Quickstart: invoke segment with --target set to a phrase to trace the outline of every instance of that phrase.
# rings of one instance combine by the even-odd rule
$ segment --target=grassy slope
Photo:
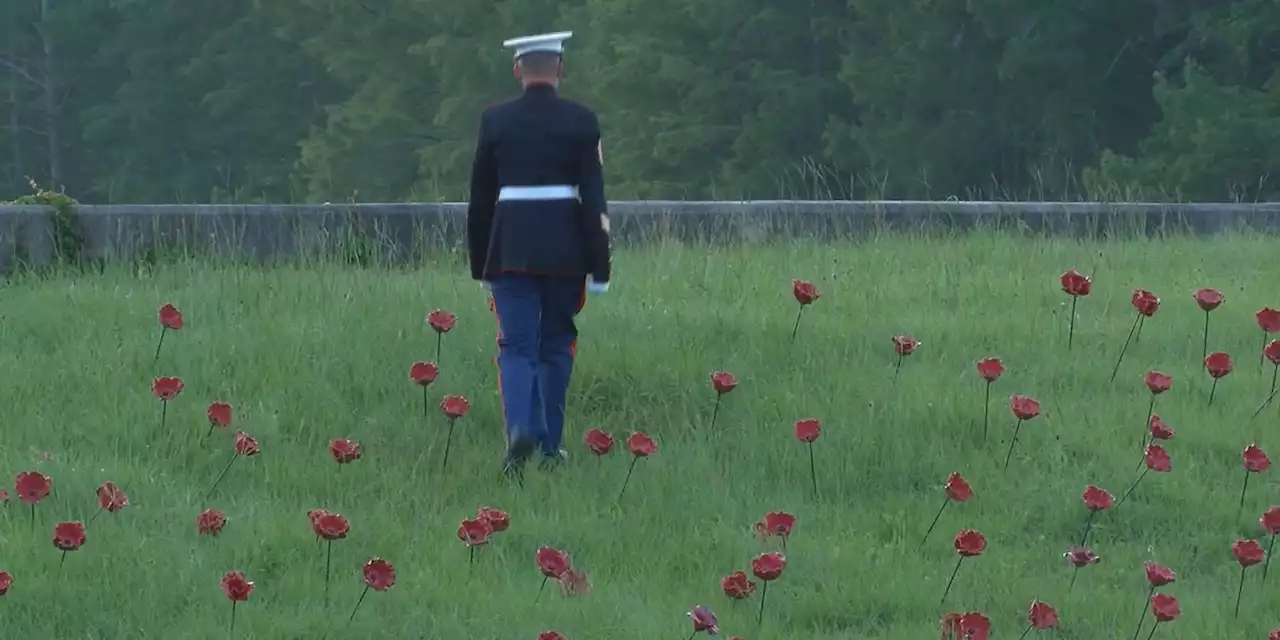
[[[0,567],[15,574],[15,587],[0,602],[12,638],[223,638],[230,608],[216,586],[223,571],[243,568],[258,585],[237,626],[257,638],[314,638],[347,616],[359,593],[358,567],[376,554],[397,564],[400,584],[367,600],[348,637],[533,639],[544,628],[558,628],[574,640],[680,637],[688,607],[705,603],[719,613],[725,633],[762,638],[934,638],[943,586],[955,562],[949,540],[960,527],[979,528],[989,537],[988,554],[964,565],[945,610],[982,609],[995,620],[997,638],[1016,637],[1033,596],[1057,605],[1065,623],[1059,639],[1130,637],[1146,590],[1140,564],[1153,557],[1177,570],[1185,615],[1161,635],[1166,638],[1261,637],[1280,621],[1274,576],[1263,593],[1252,575],[1240,623],[1231,619],[1238,570],[1229,553],[1233,539],[1260,536],[1256,515],[1279,498],[1273,472],[1252,483],[1246,515],[1236,520],[1241,448],[1268,429],[1261,445],[1275,444],[1276,410],[1244,429],[1272,376],[1256,364],[1260,337],[1251,314],[1263,305],[1279,306],[1271,240],[1241,238],[1085,245],[990,235],[947,241],[892,237],[873,244],[727,250],[659,249],[620,256],[617,289],[586,310],[567,441],[575,456],[562,478],[535,474],[523,494],[494,480],[501,441],[492,356],[494,327],[479,289],[457,273],[173,268],[144,281],[125,274],[11,286],[0,292],[2,473],[39,469],[54,477],[56,497],[38,507],[35,533],[22,506],[11,502],[0,516]],[[1072,594],[1062,554],[1081,530],[1083,486],[1096,482],[1119,496],[1134,478],[1148,396],[1140,377],[1151,367],[1174,375],[1175,386],[1156,407],[1176,430],[1173,474],[1149,476],[1120,510],[1098,521],[1095,546],[1104,563],[1082,571]],[[788,510],[799,516],[786,574],[771,590],[764,631],[754,628],[755,601],[733,606],[719,593],[718,580],[764,549],[750,527],[767,510]],[[439,470],[444,421],[421,416],[421,397],[405,378],[411,361],[431,358],[435,342],[421,320],[435,306],[457,311],[460,325],[444,340],[443,375],[430,394],[463,393],[474,401],[446,474]],[[579,439],[587,426],[648,431],[661,439],[660,454],[641,463],[623,505],[613,505],[628,460],[590,460]],[[125,487],[135,504],[90,526],[88,543],[61,568],[49,539],[56,520],[93,516],[93,487],[108,478]],[[1228,300],[1215,314],[1211,347],[1236,354],[1239,367],[1206,408],[1207,377],[1199,366],[1202,316],[1190,296],[1201,285],[1221,288]],[[532,554],[540,543],[566,548],[595,584],[586,599],[533,598],[539,581]],[[238,462],[211,501],[202,497],[230,454],[230,433],[204,440],[206,404],[217,398],[235,404],[237,425],[261,440],[263,455]],[[314,506],[347,514],[354,533],[333,547],[339,578],[329,607],[322,598],[323,558],[304,516]],[[508,509],[514,522],[470,567],[453,530],[481,504]],[[1134,286],[1150,288],[1166,300],[1112,385],[1109,371],[1133,316],[1127,300]],[[1075,352],[1065,351],[1067,297],[1056,288],[1057,274],[1073,266],[1095,275],[1095,293],[1080,305]],[[1027,426],[1009,472],[999,471],[1013,421],[1006,408],[1010,392],[1041,398],[1047,414]],[[942,499],[940,484],[952,470],[966,474],[980,498],[947,512],[924,551],[914,549]],[[1003,356],[1009,370],[994,387],[992,441],[980,444],[982,387],[972,363],[987,354]],[[826,432],[817,445],[820,499],[811,496],[804,448],[790,436],[793,421],[821,417]],[[167,339],[159,367],[152,368],[156,307],[169,300],[183,308],[190,327]],[[791,345],[791,278],[813,278],[824,291]],[[187,389],[170,407],[165,431],[147,385],[155,374],[183,376]],[[733,370],[742,380],[710,433],[712,369]],[[890,335],[906,332],[925,342],[893,386]],[[194,515],[207,505],[225,509],[231,521],[218,539],[196,537]],[[341,469],[328,460],[326,443],[337,436],[360,440],[366,458]]]

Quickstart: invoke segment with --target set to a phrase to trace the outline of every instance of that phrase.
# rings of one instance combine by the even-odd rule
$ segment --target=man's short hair
[[[520,57],[518,61],[522,70],[531,75],[546,77],[558,76],[561,57],[559,53],[543,51],[529,53]]]

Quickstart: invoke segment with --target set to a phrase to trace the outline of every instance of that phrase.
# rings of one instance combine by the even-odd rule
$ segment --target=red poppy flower
[[[977,371],[982,378],[988,382],[993,382],[999,378],[1004,371],[1004,367],[1001,361],[998,357],[989,357],[978,361],[976,364]]]
[[[1032,398],[1026,396],[1016,395],[1012,395],[1010,401],[1011,409],[1014,415],[1020,420],[1029,420],[1037,417],[1040,413],[1040,404]]]
[[[953,471],[948,477],[945,486],[946,493],[949,500],[959,502],[965,502],[972,498],[974,494],[972,487],[962,475]]]
[[[1208,312],[1212,311],[1220,306],[1224,301],[1224,295],[1216,289],[1204,288],[1195,291],[1194,298],[1197,304],[1203,311]]]
[[[1175,621],[1180,615],[1180,605],[1178,601],[1175,597],[1163,594],[1154,594],[1151,599],[1151,608],[1157,622],[1161,623]]]
[[[766,582],[775,580],[781,576],[786,567],[786,559],[783,554],[775,552],[764,553],[752,559],[751,564],[753,574],[759,579]]]
[[[590,582],[585,572],[571,568],[559,577],[558,580],[565,595],[572,597],[587,595],[590,591]]]
[[[245,574],[239,571],[230,571],[223,576],[220,584],[222,592],[233,602],[244,602],[249,600],[254,588],[254,583],[247,580]]]
[[[1038,600],[1033,600],[1030,606],[1028,616],[1028,621],[1031,627],[1039,630],[1054,628],[1058,626],[1059,622],[1058,614],[1052,606]]]
[[[1171,387],[1173,381],[1172,377],[1157,371],[1150,371],[1145,374],[1144,381],[1151,393],[1157,395],[1168,391]]]
[[[19,473],[15,479],[15,492],[22,503],[29,505],[35,505],[49,495],[52,489],[52,481],[50,477],[42,473],[31,471]]]
[[[1062,274],[1060,279],[1062,290],[1069,295],[1074,296],[1088,296],[1091,292],[1091,279],[1072,269]]]
[[[0,596],[6,595],[12,586],[13,580],[12,575],[4,571],[0,571]]]
[[[1171,472],[1171,458],[1165,449],[1159,445],[1155,444],[1150,444],[1146,449],[1144,455],[1144,463],[1150,471],[1163,472]]]
[[[989,640],[991,623],[988,617],[979,612],[971,612],[961,615],[959,621],[959,628],[965,640]]]
[[[1175,433],[1160,416],[1153,413],[1149,421],[1149,429],[1153,439],[1162,440],[1169,440],[1175,438]]]
[[[1259,522],[1263,529],[1270,535],[1280,535],[1280,507],[1272,507],[1259,518]]]
[[[316,535],[328,541],[340,540],[346,537],[351,529],[348,520],[343,516],[339,514],[326,512],[322,512],[312,520],[313,530]]]
[[[733,374],[723,371],[716,371],[711,374],[711,381],[714,389],[720,396],[728,393],[735,389],[738,384],[738,379]]]
[[[345,464],[360,459],[361,455],[361,448],[358,442],[347,439],[334,439],[329,446],[329,451],[334,460],[340,464]]]
[[[1157,563],[1148,561],[1144,565],[1145,572],[1147,580],[1153,589],[1176,582],[1176,575],[1172,570]]]
[[[555,630],[548,630],[539,634],[538,640],[567,640],[566,636]]]
[[[1077,568],[1097,563],[1101,560],[1092,550],[1084,547],[1073,547],[1063,554],[1073,566]]]
[[[820,294],[813,282],[798,280],[793,280],[793,294],[798,303],[804,307],[811,304],[820,298]]]
[[[486,521],[494,533],[506,531],[510,525],[510,515],[499,509],[488,507],[481,507],[478,511],[477,518]]]
[[[1245,568],[1259,564],[1265,559],[1265,552],[1261,544],[1254,540],[1236,540],[1232,546],[1232,551],[1235,558],[1242,568]]]
[[[779,537],[786,538],[790,536],[796,522],[796,516],[785,512],[768,512],[755,526],[757,533],[765,537]]]
[[[219,402],[212,402],[207,409],[207,416],[211,427],[227,428],[232,424],[232,408],[230,404]]]
[[[429,313],[426,319],[427,324],[438,333],[447,333],[453,329],[456,324],[457,318],[455,314],[445,310],[438,309]]]
[[[184,388],[184,384],[181,378],[177,377],[168,377],[162,376],[154,379],[151,387],[153,395],[162,402],[166,402],[175,398],[181,393]]]
[[[1233,364],[1229,354],[1222,352],[1214,352],[1205,357],[1204,363],[1207,371],[1212,378],[1217,379],[1223,378],[1232,372],[1233,368]]]
[[[589,449],[597,456],[603,456],[610,453],[614,445],[614,439],[610,434],[598,428],[591,428],[584,434],[584,440]]]
[[[1261,330],[1269,334],[1280,333],[1280,310],[1269,308],[1263,308],[1255,314],[1256,321]]]
[[[564,551],[544,546],[538,549],[536,553],[536,562],[541,573],[545,576],[549,578],[557,579],[571,569],[571,562],[569,557]]]
[[[363,580],[368,587],[376,591],[385,591],[394,586],[396,579],[396,572],[392,564],[380,558],[373,558],[364,565],[362,570]]]
[[[701,606],[696,606],[691,610],[687,614],[692,621],[694,632],[705,632],[709,635],[716,635],[719,633],[717,617],[708,608]]]
[[[964,557],[974,557],[979,556],[986,550],[986,539],[981,533],[975,530],[967,529],[959,532],[954,541],[954,547],[959,554]]]
[[[1108,509],[1112,507],[1114,503],[1113,495],[1104,489],[1090,485],[1084,491],[1082,495],[1082,499],[1087,509],[1094,511],[1099,511]]]
[[[917,348],[923,343],[908,335],[895,335],[892,340],[896,354],[900,356],[907,356],[912,355]]]
[[[54,546],[63,551],[74,551],[79,549],[85,542],[85,527],[80,521],[71,521],[58,523],[55,527],[53,541]]]
[[[442,411],[446,417],[452,420],[465,416],[469,409],[469,402],[464,396],[445,396],[442,400],[440,406]]]
[[[424,387],[429,385],[435,381],[440,373],[440,369],[435,363],[425,362],[415,362],[411,367],[409,374],[409,378],[413,383]]]
[[[627,447],[630,453],[636,457],[647,457],[657,452],[657,444],[651,437],[642,432],[635,432],[630,435],[627,441]]]
[[[799,419],[794,426],[795,437],[802,442],[811,444],[819,438],[821,434],[821,429],[819,420],[815,418]]]
[[[125,492],[113,482],[107,481],[98,487],[96,493],[98,503],[101,509],[113,513],[120,511],[130,504]]]
[[[466,519],[461,522],[457,531],[457,538],[469,547],[474,547],[483,545],[488,542],[493,530],[490,524],[485,520],[478,518]]]
[[[730,598],[736,600],[744,599],[750,597],[754,591],[756,586],[754,582],[750,580],[746,573],[742,571],[737,571],[722,578],[721,583],[721,587],[725,595]]]
[[[1265,452],[1255,445],[1251,444],[1244,449],[1242,457],[1243,461],[1243,465],[1248,472],[1258,473],[1265,472],[1271,466],[1271,462]]]
[[[182,314],[178,308],[172,304],[166,303],[158,309],[158,319],[163,328],[169,330],[181,330],[184,325],[184,319]]]
[[[221,532],[225,525],[227,520],[224,514],[220,511],[213,509],[208,509],[201,512],[197,517],[197,530],[198,534],[216,536]]]
[[[1160,299],[1149,291],[1142,289],[1136,289],[1133,294],[1131,300],[1132,305],[1140,315],[1147,317],[1152,317],[1156,312],[1160,305]]]
[[[1280,366],[1280,340],[1274,340],[1269,343],[1266,346],[1263,353],[1265,357],[1275,365]]]
[[[246,457],[258,455],[260,451],[259,445],[257,440],[242,431],[237,431],[234,443],[234,450],[237,455]]]
[[[1271,631],[1268,636],[1268,640],[1280,640],[1280,627]]]
[[[317,522],[320,517],[329,513],[328,510],[317,508],[308,510],[307,516],[314,530],[317,526]]]

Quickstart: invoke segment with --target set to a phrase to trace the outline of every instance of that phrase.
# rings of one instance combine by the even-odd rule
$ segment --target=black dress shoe
[[[524,466],[535,450],[536,444],[533,439],[520,439],[510,445],[503,461],[503,474],[521,484],[523,483],[523,472]]]

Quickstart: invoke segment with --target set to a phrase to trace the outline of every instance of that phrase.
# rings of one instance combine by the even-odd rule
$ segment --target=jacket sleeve
[[[601,133],[598,120],[594,113],[589,113],[587,137],[579,159],[579,186],[581,225],[587,251],[589,271],[596,282],[608,282],[611,276],[611,252],[607,205],[605,197],[602,163]]]
[[[482,115],[471,172],[469,201],[467,210],[466,227],[471,275],[474,280],[482,280],[487,262],[498,190],[498,179],[488,114],[488,110]]]

